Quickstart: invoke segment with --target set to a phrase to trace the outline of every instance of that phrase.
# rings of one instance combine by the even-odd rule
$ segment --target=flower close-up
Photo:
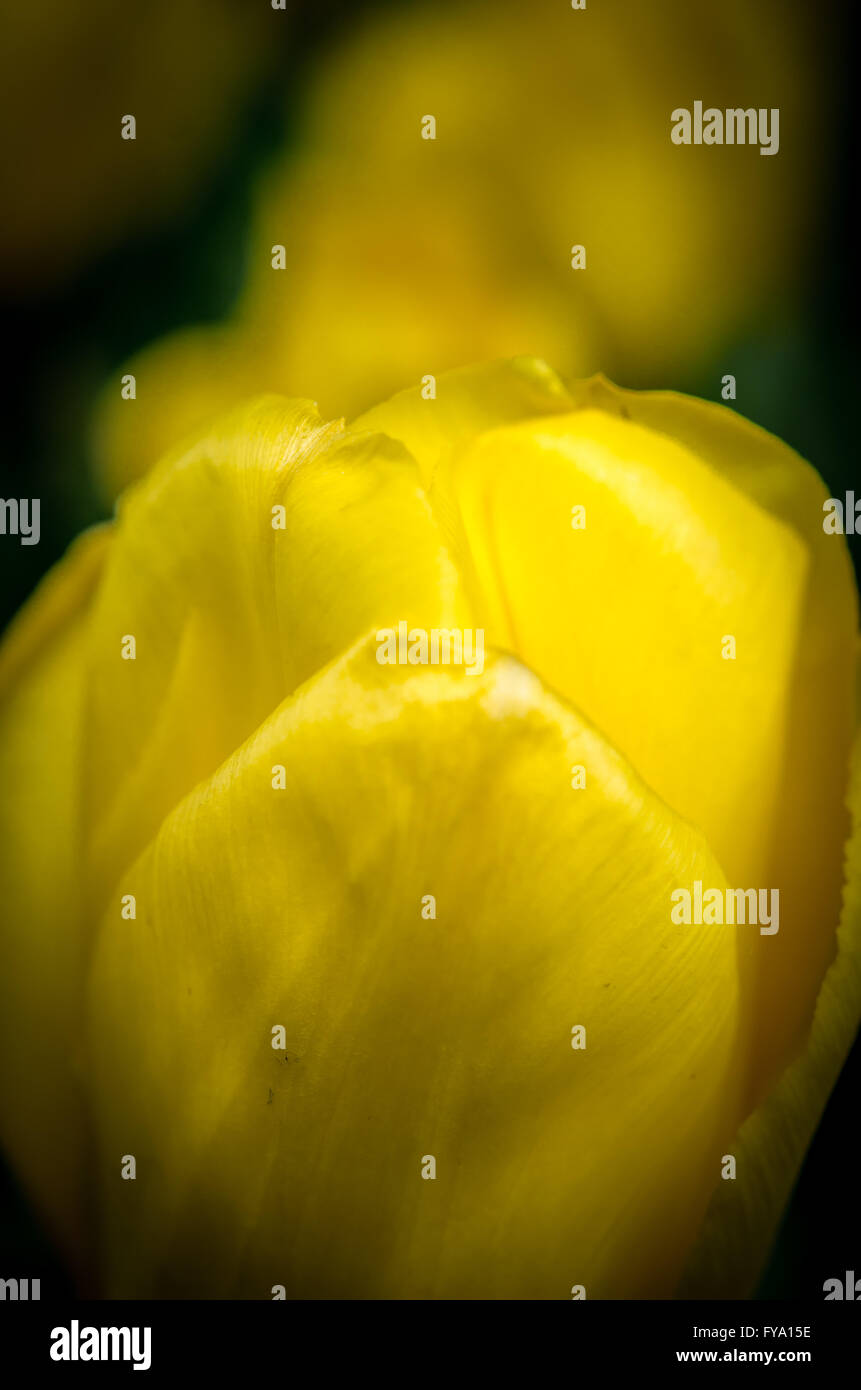
[[[34,591],[0,646],[0,777],[16,794],[0,803],[0,873],[6,901],[0,1034],[0,1140],[23,1187],[84,1291],[99,1297],[513,1299],[747,1298],[761,1275],[806,1152],[861,1016],[861,794],[854,766],[858,598],[845,540],[822,527],[827,487],[791,447],[724,406],[673,393],[621,390],[602,377],[571,382],[529,357],[430,376],[345,425],[301,399],[265,395],[236,406],[165,455],[121,494],[113,520],[87,530]]]

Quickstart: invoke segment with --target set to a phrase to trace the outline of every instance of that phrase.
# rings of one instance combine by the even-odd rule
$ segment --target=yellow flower
[[[409,390],[346,427],[324,423],[306,402],[267,398],[245,406],[127,492],[114,524],[84,536],[24,610],[0,654],[0,767],[4,787],[0,866],[6,899],[0,1063],[3,1142],[82,1278],[107,1295],[247,1296],[487,1298],[641,1297],[750,1291],[860,1014],[858,778],[841,921],[842,862],[854,710],[857,605],[845,545],[821,529],[823,486],[813,470],[786,447],[725,409],[670,394],[628,393],[598,378],[568,389],[540,362],[521,361],[444,375],[433,400]],[[779,931],[673,921],[674,893],[698,885],[779,892]],[[482,663],[384,663],[382,636],[407,631],[485,634]]]
[[[410,383],[470,362],[525,353],[542,356],[570,376],[601,370],[645,385],[709,360],[773,312],[790,313],[822,189],[823,56],[808,8],[737,0],[710,7],[708,26],[691,23],[690,0],[667,0],[659,6],[596,5],[579,14],[562,0],[458,0],[458,4],[385,8],[328,54],[303,101],[296,141],[265,181],[249,239],[247,284],[233,317],[224,326],[186,329],[143,352],[125,369],[137,375],[137,401],[123,400],[118,372],[105,391],[96,431],[100,468],[114,491],[167,450],[209,424],[213,414],[261,390],[310,396],[327,416],[356,414]],[[777,157],[762,157],[753,146],[679,147],[670,140],[672,110],[699,98],[716,107],[779,107],[783,137]],[[572,270],[572,246],[585,246],[586,269]],[[422,139],[423,116],[436,119],[436,139]],[[272,269],[272,247],[284,247],[284,269]]]

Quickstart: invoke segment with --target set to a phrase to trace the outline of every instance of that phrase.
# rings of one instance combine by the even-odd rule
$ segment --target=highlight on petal
[[[110,912],[101,921],[89,999],[108,1294],[266,1297],[275,1282],[297,1297],[569,1297],[572,1284],[585,1284],[589,1297],[657,1296],[671,1292],[739,1115],[738,987],[733,938],[722,929],[679,927],[670,922],[670,892],[697,877],[722,886],[721,871],[699,836],[649,792],[605,741],[511,657],[492,657],[483,674],[378,665],[371,635],[285,702],[240,749],[178,805],[123,880],[139,906],[133,933]],[[135,1184],[116,1178],[121,1153],[137,1156]],[[571,763],[587,767],[587,788],[571,790]],[[275,762],[286,767],[285,789],[271,786]],[[585,1028],[586,1049],[571,1047],[576,1026]],[[286,1051],[272,1047],[277,1025],[285,1029]]]

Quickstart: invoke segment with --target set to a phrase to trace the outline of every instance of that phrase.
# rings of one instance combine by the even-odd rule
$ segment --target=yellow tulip
[[[85,1285],[109,1296],[223,1296],[485,1298],[653,1297],[750,1292],[861,1011],[859,777],[853,781],[847,888],[840,908],[855,687],[857,603],[844,541],[822,531],[823,484],[795,453],[724,408],[669,394],[620,391],[599,378],[568,387],[538,361],[464,369],[394,398],[349,425],[324,423],[307,402],[268,397],[241,407],[191,447],[174,452],[123,497],[115,522],[82,538],[22,612],[0,652],[0,764],[4,787],[0,864],[6,899],[0,1026],[1,1133],[9,1155]],[[780,892],[780,926],[677,924],[672,895],[694,884]],[[381,634],[400,628],[486,634],[482,664],[382,662]]]
[[[578,13],[562,0],[462,0],[381,13],[360,25],[324,58],[303,99],[298,137],[263,184],[249,239],[247,283],[233,317],[222,326],[186,329],[145,350],[122,370],[137,374],[137,400],[123,400],[119,372],[106,388],[95,431],[99,465],[112,493],[185,437],[193,437],[227,406],[261,390],[310,396],[327,416],[351,416],[415,381],[475,361],[522,354],[540,355],[571,376],[600,370],[641,383],[669,380],[692,363],[707,363],[765,317],[789,312],[805,272],[805,249],[822,196],[826,60],[812,10],[771,1],[727,0],[693,23],[689,0],[666,0],[659,6],[600,4]],[[755,146],[679,147],[670,140],[672,110],[700,98],[719,107],[778,107],[783,137],[777,157],[763,158]],[[572,269],[572,246],[585,246],[586,269]],[[436,119],[435,140],[423,138],[423,117]],[[284,269],[273,268],[273,247],[284,247]]]

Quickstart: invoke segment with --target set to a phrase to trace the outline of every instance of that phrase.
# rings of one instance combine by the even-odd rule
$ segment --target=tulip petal
[[[725,407],[666,392],[624,392],[600,377],[573,386],[570,391],[579,405],[622,416],[683,444],[738,492],[793,531],[808,556],[795,648],[789,673],[781,782],[774,807],[773,842],[763,881],[780,886],[783,927],[758,978],[757,1003],[763,1036],[758,1051],[759,1093],[763,1094],[776,1069],[802,1044],[825,972],[835,953],[835,929],[840,916],[843,847],[850,829],[844,807],[854,723],[855,677],[855,641],[858,625],[857,594],[848,550],[842,537],[824,533],[822,522],[826,488],[814,469],[782,442]]]
[[[295,687],[344,650],[368,627],[395,625],[401,620],[464,625],[459,583],[418,478],[417,467],[401,446],[375,435],[346,436],[339,424],[324,425],[308,403],[268,398],[242,408],[217,425],[198,445],[170,457],[122,500],[116,537],[94,605],[88,653],[90,687],[87,806],[92,828],[89,879],[97,918],[120,869],[137,855],[182,796],[217,767]],[[121,659],[121,638],[135,637],[135,661]]]
[[[490,428],[549,414],[567,413],[572,408],[572,399],[559,377],[543,362],[534,358],[523,357],[449,371],[437,379],[435,399],[425,399],[420,388],[405,390],[359,417],[351,424],[351,431],[376,430],[402,442],[419,464],[424,487],[430,489],[438,463],[454,449]]]
[[[242,748],[176,808],[126,877],[139,907],[133,924],[107,914],[101,925],[90,992],[107,1294],[268,1297],[277,1283],[295,1297],[567,1297],[581,1283],[591,1297],[670,1293],[738,1118],[738,998],[733,931],[672,925],[669,895],[696,877],[722,886],[720,870],[697,833],[655,798],[603,739],[510,657],[492,657],[481,677],[454,670],[379,666],[371,636],[286,701]],[[121,1158],[137,1158],[136,1182],[120,1181]],[[571,764],[587,767],[587,787],[571,789]],[[286,765],[286,789],[273,789],[271,767]],[[286,1056],[271,1045],[275,1026],[286,1029]],[[574,1025],[586,1027],[586,1049],[571,1047]],[[435,1181],[420,1176],[429,1155],[437,1161]]]
[[[0,1012],[0,1116],[3,1144],[38,1210],[69,1260],[79,1268],[89,1241],[83,1194],[86,1169],[82,1058],[85,929],[81,919],[78,798],[81,780],[86,606],[103,561],[110,528],[84,533],[63,563],[46,578],[7,635],[0,656],[0,780],[7,793],[0,802],[0,880],[3,886],[3,923],[0,935],[0,969],[6,1000]]]
[[[730,1149],[737,1158],[737,1180],[717,1185],[700,1235],[677,1292],[683,1298],[741,1298],[750,1296],[758,1282],[810,1141],[820,1121],[827,1100],[855,1038],[861,1016],[861,734],[854,745],[849,802],[854,829],[846,851],[846,882],[838,939],[838,952],[820,991],[806,1049],[791,1064],[764,1103],[744,1122]],[[818,1286],[809,1291],[810,1296],[821,1296]]]
[[[641,427],[594,410],[489,431],[440,470],[433,496],[456,502],[460,529],[454,552],[472,580],[474,608],[487,617],[490,640],[516,654],[603,729],[654,789],[678,811],[703,829],[734,884],[762,884],[784,744],[787,687],[796,645],[807,553],[791,530],[762,512],[687,450]],[[727,635],[735,639],[737,659],[722,659]],[[584,508],[585,529],[572,528],[574,507]]]
[[[488,619],[492,641],[516,654],[599,725],[670,805],[702,826],[732,875],[742,878],[762,860],[783,746],[781,722],[807,556],[796,534],[753,505],[696,456],[667,438],[598,409],[543,416],[518,425],[492,427],[492,409],[475,408],[464,422],[450,408],[432,424],[447,385],[473,399],[472,374],[464,372],[440,378],[440,402],[421,402],[417,393],[405,393],[365,417],[421,455],[424,480],[452,538],[459,565],[471,580],[474,608]],[[509,395],[514,363],[485,367],[486,390]],[[721,659],[722,637],[733,634],[740,654],[732,664]],[[572,531],[572,507],[585,504],[587,529]],[[541,365],[524,363],[519,372],[542,371]],[[564,410],[565,395],[551,397],[557,410]]]
[[[493,641],[517,654],[602,728],[658,793],[705,831],[734,886],[779,890],[783,925],[775,939],[744,941],[741,961],[751,1021],[766,1020],[751,1056],[751,1106],[757,1102],[803,1041],[827,964],[833,959],[839,908],[840,854],[847,828],[842,809],[850,744],[857,610],[851,570],[842,540],[822,533],[823,483],[793,451],[727,409],[674,395],[622,391],[600,377],[568,388],[576,411],[483,433],[478,412],[470,435],[441,414],[439,429],[424,428],[423,470],[444,534]],[[374,421],[417,449],[431,403],[407,393],[373,413]],[[514,363],[484,368],[501,392]],[[722,660],[724,636],[736,641],[736,660]],[[568,525],[577,505],[584,507],[585,530]]]

